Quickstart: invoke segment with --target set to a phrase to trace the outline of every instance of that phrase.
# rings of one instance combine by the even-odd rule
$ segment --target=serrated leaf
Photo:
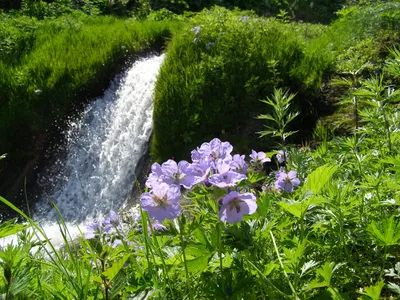
[[[193,244],[188,244],[185,248],[185,253],[187,256],[191,256],[196,257],[204,255],[206,253],[208,253],[208,250],[206,246],[202,244],[195,244],[191,243]]]
[[[230,267],[233,261],[233,260],[230,254],[227,252],[224,256],[222,262],[223,267]]]
[[[374,285],[370,286],[364,288],[364,292],[359,293],[367,296],[373,300],[379,300],[382,289],[383,288],[385,284],[384,281],[380,281]]]
[[[325,186],[331,179],[334,173],[335,173],[338,168],[337,166],[332,166],[327,164],[320,167],[319,167],[315,170],[309,175],[305,184],[302,189],[303,193],[307,191],[308,190],[313,192],[313,194],[318,194]]]
[[[305,275],[313,268],[318,265],[318,263],[312,260],[307,262],[302,266],[301,271],[300,277],[304,276]]]
[[[267,276],[272,273],[275,269],[279,269],[280,266],[278,264],[272,263],[268,263],[263,273],[265,277],[266,276]]]
[[[290,213],[295,216],[295,217],[300,218],[302,214],[302,203],[300,202],[286,203],[288,202],[279,202],[278,204],[286,211]]]
[[[278,204],[286,211],[298,218],[302,218],[303,217],[310,206],[316,206],[320,204],[325,203],[327,202],[325,198],[317,196],[313,196],[301,202],[297,201],[287,202],[279,202]]]
[[[327,284],[323,281],[314,280],[312,281],[303,288],[304,291],[308,291],[316,288],[327,287]]]
[[[329,287],[330,285],[331,279],[334,272],[344,264],[337,264],[336,266],[334,262],[325,262],[321,267],[317,269],[317,278],[310,282],[311,283],[307,285],[302,289],[306,291],[309,290],[316,288],[325,287]]]
[[[388,219],[383,220],[382,224],[378,224],[374,220],[367,228],[368,233],[376,240],[377,244],[385,246],[397,245],[400,244],[400,222],[394,221],[394,217],[393,215]]]
[[[103,283],[102,279],[98,276],[91,276],[91,280],[92,282],[96,282],[102,284]]]
[[[119,292],[123,290],[127,283],[125,274],[123,272],[119,272],[114,278],[110,287],[110,299],[115,299]]]

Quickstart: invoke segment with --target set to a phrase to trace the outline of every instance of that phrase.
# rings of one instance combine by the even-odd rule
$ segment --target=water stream
[[[95,218],[101,218],[111,210],[117,210],[123,208],[126,204],[133,186],[135,178],[135,168],[144,151],[151,133],[153,104],[152,100],[156,78],[165,55],[147,57],[136,61],[131,68],[116,78],[102,98],[96,99],[88,105],[77,120],[71,121],[65,134],[66,142],[65,154],[51,167],[47,170],[41,181],[50,187],[35,208],[35,219],[40,221],[46,233],[56,245],[62,242],[56,220],[58,216],[56,210],[49,204],[53,201],[62,214],[68,226],[70,232],[73,236],[79,234],[78,225],[81,230],[85,230],[86,223]]]

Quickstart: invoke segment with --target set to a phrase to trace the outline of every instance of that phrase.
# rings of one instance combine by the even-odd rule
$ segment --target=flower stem
[[[185,246],[183,236],[183,226],[182,221],[179,222],[180,232],[180,239],[182,251],[184,263],[185,270],[186,276],[186,283],[189,294],[190,299],[193,299],[192,291],[191,287],[190,280],[189,272],[187,266],[187,261],[185,251]]]
[[[295,299],[299,299],[296,292],[294,288],[286,271],[285,270],[281,259],[279,253],[274,236],[271,230],[270,233],[273,243],[275,249],[279,262],[280,265],[286,278],[287,278],[290,288],[295,297]]]
[[[217,226],[218,240],[218,244],[219,250],[218,248],[219,256],[219,260],[221,276],[221,283],[223,288],[225,289],[224,279],[223,274],[223,269],[222,252],[223,252],[222,247],[221,237],[222,233],[221,230],[222,230],[221,226],[221,222],[218,222]]]

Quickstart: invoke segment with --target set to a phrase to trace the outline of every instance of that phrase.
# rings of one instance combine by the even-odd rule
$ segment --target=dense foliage
[[[29,222],[34,233],[27,232],[26,225],[3,223],[0,228],[0,237],[19,232],[17,243],[0,249],[2,274],[0,288],[6,299],[24,299],[28,297],[45,300],[54,294],[63,299],[123,299],[135,296],[174,299],[356,299],[375,299],[400,295],[398,282],[400,269],[400,224],[397,216],[400,203],[399,193],[400,145],[398,105],[392,105],[400,100],[399,93],[381,79],[372,78],[362,81],[358,91],[360,124],[350,137],[335,137],[329,141],[327,129],[320,128],[315,134],[322,139],[316,149],[287,147],[283,150],[266,153],[253,151],[249,156],[235,154],[232,144],[215,139],[192,150],[192,163],[168,161],[160,165],[154,164],[147,182],[150,191],[143,194],[141,202],[143,209],[135,216],[120,216],[112,211],[105,219],[91,222],[78,239],[72,240],[65,225],[61,222],[60,227],[65,243],[61,249],[55,249],[40,227],[21,212]],[[394,55],[388,63],[390,73],[400,66]],[[274,110],[278,112],[280,100],[274,99]]]
[[[260,144],[253,140],[246,141],[245,135],[249,135],[247,128],[257,128],[254,121],[255,114],[263,111],[263,105],[258,101],[269,95],[275,87],[282,87],[296,93],[295,102],[302,113],[297,122],[302,129],[313,126],[312,121],[316,119],[321,101],[321,85],[328,75],[337,71],[337,60],[348,61],[350,55],[381,64],[379,60],[388,53],[387,48],[398,42],[396,30],[399,25],[399,3],[389,3],[376,6],[367,6],[362,9],[352,8],[342,11],[342,17],[328,27],[324,26],[288,22],[281,20],[260,18],[248,12],[234,12],[219,8],[205,11],[191,19],[190,26],[169,45],[169,54],[161,70],[156,89],[154,117],[154,132],[152,150],[153,160],[164,160],[171,157],[182,158],[189,150],[206,136],[240,136],[240,142],[248,148]]]
[[[75,237],[60,217],[59,228],[64,244],[58,249],[47,236],[41,225],[2,197],[1,201],[25,218],[28,223],[0,222],[0,239],[18,233],[11,244],[0,247],[0,297],[6,299],[130,299],[135,298],[178,299],[377,299],[400,296],[400,222],[399,218],[400,134],[399,94],[400,76],[400,52],[399,48],[400,4],[396,1],[346,1],[357,5],[339,11],[339,19],[328,26],[294,22],[295,17],[313,21],[332,15],[343,1],[296,1],[290,6],[287,1],[139,1],[73,0],[39,1],[23,0],[7,6],[0,0],[0,5],[10,12],[0,15],[0,152],[20,152],[31,157],[35,137],[46,134],[50,126],[66,117],[83,99],[99,92],[129,56],[160,47],[172,36],[167,48],[168,54],[157,81],[154,104],[154,133],[151,148],[154,163],[135,215],[112,212],[103,219],[94,220]],[[151,13],[152,8],[167,8],[175,12],[196,11],[216,3],[231,8],[235,5],[255,12],[214,7],[186,19],[188,26],[177,20],[185,19],[165,9]],[[300,138],[305,128],[315,125],[312,144],[294,145],[289,143]],[[316,122],[322,101],[338,107],[336,114]],[[136,17],[131,19],[98,16],[103,14]],[[277,14],[275,18],[264,19],[260,14]]]
[[[316,25],[298,25],[294,23],[287,24],[273,19],[258,18],[249,12],[232,12],[222,8],[216,8],[206,11],[191,19],[190,27],[172,41],[168,49],[168,55],[160,73],[156,88],[154,115],[154,136],[152,148],[153,159],[164,160],[174,155],[179,158],[202,139],[206,136],[219,135],[222,131],[235,134],[248,125],[254,114],[259,112],[262,106],[258,100],[271,93],[274,86],[291,86],[292,92],[299,92],[298,104],[302,106],[305,114],[312,112],[311,98],[302,97],[307,91],[302,90],[303,79],[291,75],[304,58],[304,48],[309,37],[321,34],[323,27]],[[312,91],[312,86],[308,91],[309,96]]]
[[[255,11],[258,15],[269,16],[286,14],[290,17],[299,20],[314,22],[328,23],[335,18],[335,12],[342,8],[349,1],[343,0],[333,0],[329,1],[321,0],[300,0],[296,1],[278,0],[197,0],[193,1],[179,0],[87,0],[20,0],[12,2],[2,0],[0,3],[0,9],[11,10],[19,9],[19,13],[30,16],[34,16],[40,19],[59,16],[63,14],[78,10],[90,15],[103,14],[112,14],[120,16],[132,16],[143,18],[152,11],[166,10],[178,14],[185,14],[191,12],[198,12],[205,8],[209,8],[215,5],[222,6],[231,9],[236,7],[242,9]]]

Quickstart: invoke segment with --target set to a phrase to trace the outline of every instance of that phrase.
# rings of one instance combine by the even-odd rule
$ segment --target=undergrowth
[[[0,238],[19,233],[12,244],[0,248],[2,274],[0,288],[5,299],[47,299],[55,295],[61,299],[127,299],[133,297],[163,299],[377,299],[400,296],[399,278],[400,266],[399,174],[400,168],[399,93],[381,78],[362,80],[358,94],[360,123],[351,136],[337,137],[328,134],[326,127],[318,130],[320,141],[315,149],[286,145],[284,136],[297,133],[287,131],[286,125],[294,120],[292,109],[284,111],[293,98],[276,89],[273,97],[266,102],[275,112],[265,119],[276,122],[267,128],[279,130],[279,147],[268,153],[252,151],[249,156],[237,154],[231,143],[214,139],[191,151],[191,162],[169,160],[160,165],[155,163],[146,183],[146,192],[141,195],[141,205],[134,216],[122,216],[112,211],[104,220],[93,220],[77,239],[69,236],[68,228],[60,218],[60,233],[65,242],[58,250],[47,237],[39,222],[35,222],[5,199],[0,199],[22,215],[29,222],[15,225],[12,221],[0,224]],[[391,71],[398,77],[397,69],[390,66],[395,62],[394,58],[388,62]],[[282,110],[285,117],[279,117]]]

